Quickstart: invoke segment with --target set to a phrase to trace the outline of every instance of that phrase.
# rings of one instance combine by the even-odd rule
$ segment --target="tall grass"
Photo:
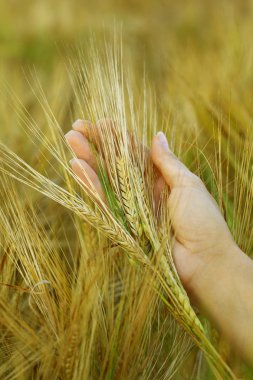
[[[208,337],[208,332],[198,318],[178,277],[171,254],[171,238],[168,208],[166,207],[168,194],[164,193],[160,208],[161,223],[157,217],[153,197],[153,190],[155,180],[154,169],[145,152],[145,146],[149,145],[151,136],[156,132],[158,119],[144,83],[141,103],[135,100],[130,79],[124,69],[122,52],[107,47],[103,58],[92,48],[90,66],[82,64],[82,54],[70,67],[69,71],[80,115],[85,115],[92,120],[101,120],[98,126],[91,128],[89,132],[89,139],[96,149],[101,177],[107,199],[103,203],[87,178],[87,183],[81,183],[77,176],[69,168],[65,143],[61,130],[42,89],[38,83],[34,93],[44,112],[49,134],[44,132],[19,101],[16,98],[16,111],[19,115],[21,125],[24,125],[36,145],[42,143],[43,156],[54,176],[37,171],[5,146],[1,144],[1,172],[14,178],[47,196],[74,213],[78,220],[87,222],[106,238],[101,248],[108,255],[111,251],[126,256],[137,267],[138,275],[142,276],[142,270],[147,271],[149,292],[155,292],[166,305],[170,314],[189,335],[194,343],[203,351],[216,378],[234,378],[233,374]],[[86,268],[80,257],[78,262],[71,265],[67,256],[66,260],[70,271],[59,263],[59,253],[53,251],[50,256],[31,251],[27,252],[26,244],[30,245],[26,232],[30,227],[18,211],[17,215],[11,215],[11,220],[16,220],[21,226],[20,243],[17,235],[12,236],[12,241],[21,249],[13,263],[26,283],[25,288],[30,295],[29,306],[35,315],[39,313],[47,327],[47,335],[51,334],[54,342],[59,340],[66,322],[62,320],[63,315],[68,315],[71,332],[65,333],[71,335],[68,347],[68,354],[59,354],[64,363],[52,364],[54,350],[49,347],[45,351],[36,350],[27,343],[32,356],[22,369],[33,366],[38,366],[44,375],[55,369],[50,376],[59,376],[63,371],[65,376],[81,378],[93,373],[90,367],[93,358],[89,357],[84,367],[79,368],[80,350],[91,352],[92,348],[88,346],[86,340],[77,342],[80,326],[84,323],[82,335],[88,327],[92,338],[93,333],[89,326],[89,318],[82,321],[83,316],[72,316],[71,308],[66,310],[66,300],[78,306],[77,314],[90,309],[89,302],[96,304],[97,295],[90,290],[92,284],[100,278],[99,268],[92,270],[93,263],[85,251],[81,254],[86,258]],[[115,353],[114,345],[119,343],[113,340],[110,344],[110,350],[104,358],[106,362],[98,371],[100,378],[113,377],[124,368],[128,377],[131,372],[125,361],[125,352]],[[116,306],[116,316],[114,322],[120,334],[123,328],[118,326],[124,302],[114,305],[115,299],[108,309],[110,314]],[[78,286],[71,292],[71,281],[77,281],[80,276],[85,276],[87,269],[88,293]],[[36,241],[41,248],[40,240],[33,238],[32,248],[37,251]],[[11,376],[15,376],[15,371],[20,371],[20,367],[16,364]],[[15,206],[16,199],[13,195],[12,209],[21,208]],[[44,363],[43,355],[46,355],[47,369],[40,363]],[[99,246],[99,241],[93,248],[95,254]],[[54,168],[57,161],[61,172],[61,178],[59,170]],[[181,345],[180,352],[185,352],[185,346]],[[175,132],[166,126],[168,133]],[[110,119],[103,119],[104,115],[109,115]],[[141,334],[141,327],[137,326],[137,331]],[[127,286],[121,295],[128,291]],[[100,295],[102,303],[104,296]],[[33,335],[37,333],[36,326]],[[83,301],[86,305],[81,307]]]
[[[199,0],[186,7],[183,19],[176,17],[179,5],[167,7],[165,22],[159,15],[166,11],[158,6],[155,20],[152,4],[139,2],[136,11],[138,16],[133,25],[127,15],[124,24],[134,66],[134,80],[132,80],[129,60],[118,51],[108,48],[99,52],[84,50],[67,64],[69,81],[60,58],[59,62],[53,57],[50,42],[40,35],[46,18],[34,26],[35,35],[30,36],[26,24],[16,25],[23,37],[21,45],[14,44],[18,50],[10,51],[8,43],[2,44],[1,51],[7,59],[1,73],[15,89],[16,99],[6,91],[1,92],[1,136],[6,144],[1,146],[1,209],[0,214],[1,262],[1,309],[0,377],[8,379],[52,378],[103,379],[201,379],[234,377],[252,378],[252,373],[201,315],[192,308],[175,270],[171,256],[170,225],[166,211],[157,219],[151,190],[155,179],[152,166],[145,154],[144,144],[149,146],[151,138],[158,128],[165,131],[176,153],[196,174],[200,175],[217,201],[238,244],[249,256],[253,253],[252,204],[253,191],[252,172],[253,151],[252,134],[252,56],[249,43],[252,29],[252,12],[250,4],[246,15],[242,5],[236,2],[234,6],[225,1],[209,3],[206,15]],[[102,204],[95,191],[82,184],[70,169],[68,161],[73,155],[66,146],[62,131],[70,127],[70,121],[80,117],[96,121],[106,118],[90,135],[90,140],[96,147],[107,200]],[[13,55],[15,60],[31,61],[41,68],[46,67],[47,76],[40,76],[45,93],[32,74],[30,78],[31,88],[23,81],[21,72],[14,73],[8,62]],[[65,38],[64,12],[55,12],[54,25],[61,26],[54,35],[56,39]],[[145,45],[147,81],[141,80],[142,45]],[[75,26],[67,33],[70,40],[74,39],[84,18],[75,17]],[[149,86],[150,81],[158,92],[158,102]],[[30,58],[27,45],[36,47]],[[162,197],[165,206],[167,193]],[[143,145],[137,149],[139,140]],[[233,20],[238,19],[237,28]]]

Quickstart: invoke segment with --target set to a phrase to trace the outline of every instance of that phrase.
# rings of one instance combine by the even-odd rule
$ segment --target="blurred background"
[[[170,84],[171,77],[180,76],[196,89],[201,89],[203,80],[208,77],[214,81],[219,73],[219,79],[229,78],[232,84],[250,79],[252,84],[251,69],[252,52],[251,39],[253,26],[253,5],[252,1],[209,0],[205,1],[197,0],[114,0],[72,1],[62,0],[8,1],[0,0],[0,46],[1,68],[2,75],[9,71],[11,77],[15,74],[15,70],[28,65],[35,65],[37,70],[43,75],[50,75],[55,65],[59,64],[62,58],[59,52],[59,47],[63,45],[74,45],[88,38],[91,33],[98,35],[112,29],[115,23],[122,26],[125,49],[129,49],[133,58],[142,70],[144,61],[146,69],[156,88],[162,91],[168,91]]]
[[[11,101],[5,89],[6,83],[30,110],[34,100],[25,77],[29,71],[34,69],[48,97],[56,101],[61,114],[54,109],[63,126],[68,126],[76,115],[70,110],[73,94],[67,75],[65,57],[71,53],[71,49],[88,41],[93,34],[96,40],[106,38],[106,34],[111,35],[116,26],[122,33],[124,52],[133,65],[136,78],[142,78],[144,69],[148,80],[155,92],[165,117],[167,113],[173,118],[173,122],[181,128],[208,130],[206,119],[203,115],[203,102],[212,108],[212,112],[223,118],[229,117],[234,126],[234,133],[241,137],[243,132],[238,130],[250,125],[252,117],[253,57],[252,37],[253,33],[253,2],[249,0],[187,0],[96,0],[90,1],[44,0],[30,1],[0,0],[0,82],[2,90],[0,94],[0,136],[5,139],[4,129],[10,122],[12,111],[8,108]]]
[[[0,0],[0,84],[7,83],[22,99],[26,104],[30,95],[24,73],[34,67],[38,77],[48,95],[55,96],[61,83],[62,109],[69,103],[70,94],[65,67],[64,52],[88,40],[92,34],[96,39],[101,38],[112,32],[115,25],[121,29],[125,53],[129,56],[135,68],[136,77],[142,76],[144,68],[149,81],[154,89],[159,100],[159,104],[166,112],[170,112],[178,123],[185,123],[195,128],[198,122],[192,99],[196,102],[199,96],[206,99],[220,109],[222,99],[224,109],[226,100],[233,103],[244,102],[244,110],[237,114],[247,123],[253,108],[252,99],[253,72],[252,68],[253,54],[252,44],[253,26],[253,2],[249,0],[240,1],[218,0],[176,0],[96,0],[90,1],[44,0],[30,1]],[[6,108],[10,102],[6,92],[2,91],[0,97],[0,136],[10,116]],[[64,124],[70,122],[73,116],[68,110],[65,114]]]

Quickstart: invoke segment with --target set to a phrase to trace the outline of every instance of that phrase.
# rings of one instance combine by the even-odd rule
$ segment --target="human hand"
[[[158,205],[161,192],[165,183],[170,187],[169,207],[172,225],[175,236],[173,251],[173,255],[176,267],[182,282],[188,291],[191,291],[196,279],[198,279],[203,270],[207,273],[207,269],[211,261],[213,270],[214,265],[219,265],[219,260],[227,251],[227,247],[234,244],[232,237],[215,201],[208,192],[200,178],[189,171],[176,157],[171,151],[165,136],[161,131],[153,139],[151,150],[147,152],[151,157],[160,174],[155,185],[154,192],[154,199]],[[81,180],[87,184],[88,177],[102,200],[106,199],[96,171],[97,170],[96,161],[88,141],[87,128],[91,123],[86,121],[78,120],[73,125],[73,130],[67,133],[66,139],[78,158],[71,161],[71,165],[73,170]]]
[[[253,287],[252,279],[253,273],[253,263],[239,248],[234,241],[225,221],[215,201],[199,178],[185,167],[172,152],[163,133],[159,132],[153,139],[152,146],[147,152],[160,173],[154,188],[154,198],[157,206],[162,190],[166,183],[170,190],[169,201],[169,211],[174,234],[174,240],[173,255],[176,268],[183,284],[191,297],[204,312],[209,316],[216,326],[249,363],[253,364],[253,347],[249,342],[253,341],[253,331],[252,327],[253,305],[252,301]],[[89,186],[93,186],[100,198],[105,201],[105,196],[97,172],[97,164],[88,140],[87,130],[89,129],[89,122],[78,120],[73,126],[73,130],[66,135],[67,140],[77,157],[71,161],[72,169],[79,178]]]
[[[211,265],[212,273],[218,268],[224,256],[236,246],[228,227],[214,199],[208,191],[199,177],[194,174],[181,162],[177,158],[170,149],[165,135],[160,131],[153,139],[151,151],[151,156],[154,163],[162,175],[170,189],[169,204],[169,209],[171,221],[175,236],[173,255],[176,267],[182,282],[188,291],[194,293],[195,282],[200,282],[201,276],[208,276],[208,269]]]

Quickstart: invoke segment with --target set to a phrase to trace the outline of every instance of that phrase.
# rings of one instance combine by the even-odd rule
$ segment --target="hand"
[[[194,291],[194,286],[196,281],[200,281],[200,276],[207,274],[210,263],[213,270],[220,265],[221,260],[235,244],[231,234],[223,217],[214,199],[207,190],[200,178],[188,170],[177,158],[170,149],[165,136],[161,131],[154,138],[152,143],[151,154],[154,163],[158,168],[171,191],[169,198],[169,210],[174,231],[175,239],[173,254],[176,267],[182,282],[188,291]]]
[[[161,192],[165,183],[169,186],[170,190],[169,205],[170,214],[175,236],[175,241],[173,251],[174,261],[181,280],[188,291],[190,291],[196,278],[199,278],[199,274],[208,266],[209,261],[214,262],[216,258],[218,264],[217,256],[221,256],[226,250],[228,245],[233,245],[233,239],[215,201],[208,192],[201,180],[187,169],[176,157],[169,148],[165,135],[161,131],[154,137],[150,153],[151,158],[161,174],[155,185],[154,192],[154,197],[157,204],[158,204]],[[72,168],[82,181],[88,184],[88,177],[102,200],[106,200],[96,170],[96,161],[89,144],[88,137],[88,131],[91,127],[91,123],[86,121],[79,120],[73,124],[73,130],[67,133],[66,139],[78,158],[71,161]]]
[[[253,329],[252,325],[253,311],[253,263],[239,248],[234,241],[225,221],[221,214],[217,205],[199,178],[188,170],[174,155],[169,148],[166,137],[161,133],[154,137],[151,152],[153,161],[163,176],[171,191],[169,198],[169,210],[176,239],[173,252],[175,264],[180,277],[191,298],[213,322],[222,335],[229,341],[231,345],[249,364],[253,365]]]
[[[163,133],[159,132],[153,139],[151,150],[147,151],[160,173],[154,191],[155,202],[158,204],[161,192],[166,183],[170,190],[169,201],[169,210],[175,237],[173,255],[176,267],[182,282],[188,292],[196,301],[198,305],[211,319],[222,333],[249,363],[253,364],[253,329],[252,325],[253,311],[253,263],[236,245],[214,199],[213,199],[200,179],[186,168],[171,151]],[[101,199],[105,201],[105,197],[97,173],[96,161],[89,144],[89,122],[78,120],[73,126],[73,130],[66,135],[67,140],[78,158],[71,161],[72,169],[80,179],[89,186],[93,186]]]

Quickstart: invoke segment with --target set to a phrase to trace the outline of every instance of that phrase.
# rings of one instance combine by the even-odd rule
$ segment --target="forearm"
[[[244,359],[253,365],[253,261],[246,256],[236,245],[227,252],[221,255],[220,260],[218,265],[207,264],[206,269],[204,268],[192,286],[191,292],[198,305],[214,323],[217,328],[226,339],[229,340],[233,347],[239,351]]]

